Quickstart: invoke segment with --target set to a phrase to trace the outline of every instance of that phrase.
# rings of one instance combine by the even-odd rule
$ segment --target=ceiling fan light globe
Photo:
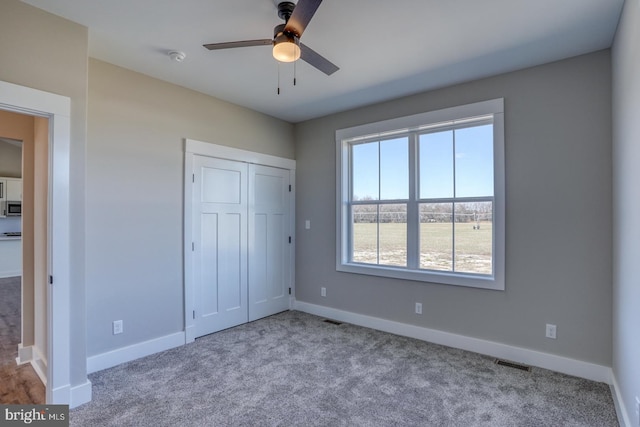
[[[275,59],[281,62],[293,62],[299,59],[301,54],[300,47],[294,42],[287,40],[279,42],[277,40],[273,47],[273,55]]]

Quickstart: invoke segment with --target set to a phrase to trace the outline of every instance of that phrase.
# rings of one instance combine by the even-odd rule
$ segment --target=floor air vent
[[[324,322],[327,323],[335,325],[340,325],[343,323],[335,320],[328,319],[325,319]]]
[[[531,371],[531,367],[521,364],[504,360],[500,359],[495,359],[495,364],[521,370],[524,371],[529,372]]]

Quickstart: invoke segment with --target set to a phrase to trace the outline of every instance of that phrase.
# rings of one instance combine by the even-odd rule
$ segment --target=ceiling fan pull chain
[[[294,74],[293,85],[296,86],[297,67],[297,65],[296,67],[297,61],[294,61]]]
[[[278,69],[277,78],[278,79],[277,86],[277,94],[280,95],[280,63],[281,62],[277,61],[277,71]]]

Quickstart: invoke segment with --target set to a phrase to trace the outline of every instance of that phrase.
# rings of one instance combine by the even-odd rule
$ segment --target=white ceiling
[[[322,3],[302,37],[304,43],[340,67],[333,76],[327,76],[302,61],[296,62],[297,86],[293,86],[293,64],[280,65],[281,94],[277,96],[278,66],[268,45],[209,52],[202,44],[251,39],[271,38],[274,26],[281,23],[273,0],[22,0],[27,3],[89,27],[89,53],[91,57],[124,67],[292,122],[297,122],[406,95],[566,58],[610,47],[624,0],[327,0]],[[181,63],[171,61],[167,53],[172,50],[184,51],[188,57]]]

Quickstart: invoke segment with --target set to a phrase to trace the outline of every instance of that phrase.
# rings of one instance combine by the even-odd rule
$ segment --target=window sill
[[[424,282],[477,288],[503,291],[505,288],[504,281],[497,277],[476,275],[459,273],[440,273],[431,271],[419,270],[410,270],[402,268],[396,268],[388,266],[371,266],[363,264],[351,263],[337,263],[336,270],[342,272],[367,275],[405,280],[419,281]]]

